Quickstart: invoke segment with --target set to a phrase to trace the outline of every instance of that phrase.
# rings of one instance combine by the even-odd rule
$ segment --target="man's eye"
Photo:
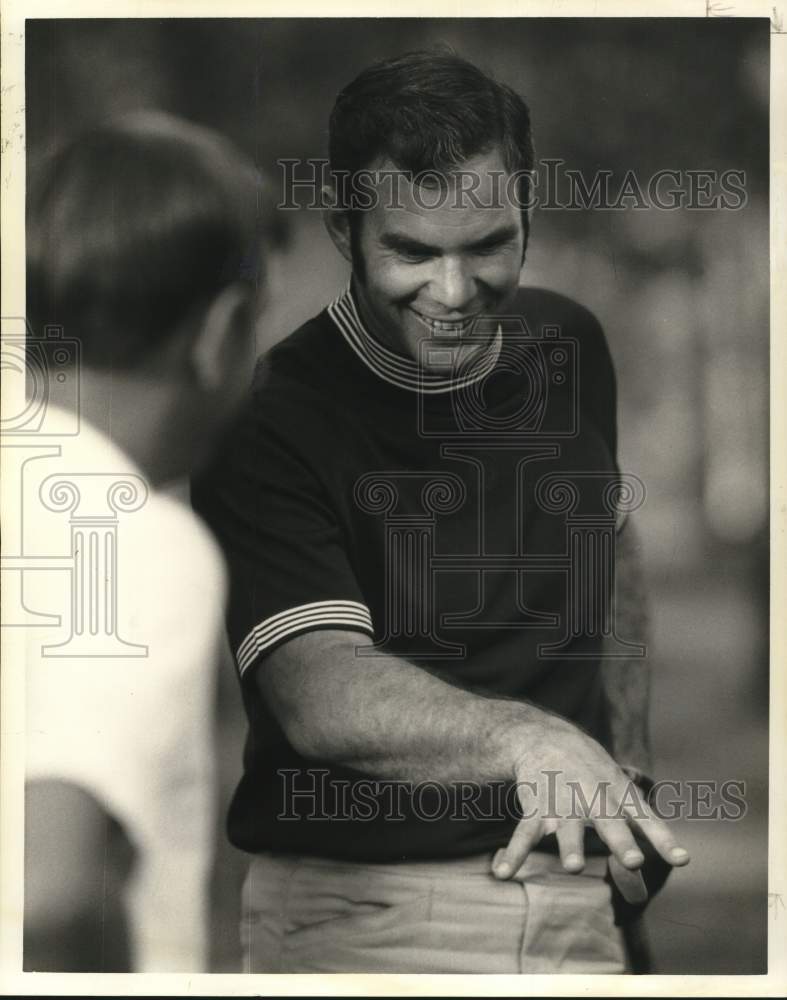
[[[475,251],[475,255],[486,256],[493,255],[502,251],[507,247],[508,243],[498,243],[476,248]]]
[[[417,251],[401,250],[399,252],[399,257],[403,260],[409,263],[419,263],[427,261],[429,258],[429,254]]]

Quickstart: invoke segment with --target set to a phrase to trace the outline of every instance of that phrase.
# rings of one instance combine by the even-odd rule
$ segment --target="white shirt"
[[[83,420],[77,437],[59,437],[60,457],[41,457],[25,465],[23,480],[25,555],[41,557],[42,570],[25,572],[24,605],[38,612],[60,616],[60,624],[27,628],[27,780],[58,779],[83,787],[122,824],[139,855],[128,894],[135,971],[205,971],[207,963],[207,886],[215,829],[215,780],[213,717],[215,675],[226,594],[225,568],[216,543],[190,508],[165,493],[153,491],[128,456]],[[66,414],[48,413],[48,430],[69,419]],[[65,480],[78,490],[79,502],[74,510],[75,492],[57,483]]]

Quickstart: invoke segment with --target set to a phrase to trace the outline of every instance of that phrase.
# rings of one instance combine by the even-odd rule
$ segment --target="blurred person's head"
[[[368,67],[339,93],[330,118],[329,155],[332,176],[344,180],[335,196],[339,207],[326,213],[326,225],[335,244],[352,265],[355,289],[361,311],[372,332],[395,349],[417,359],[421,341],[437,342],[446,358],[479,315],[501,313],[517,289],[529,231],[528,210],[534,157],[528,108],[514,90],[493,80],[472,64],[448,51],[412,52]],[[366,173],[366,190],[374,189],[370,207],[358,207],[355,179]]]
[[[266,227],[261,219],[259,174],[226,139],[207,129],[160,112],[142,112],[112,121],[71,139],[44,163],[29,189],[27,207],[27,315],[36,337],[49,325],[62,326],[63,336],[79,340],[82,413],[100,424],[111,416],[113,432],[154,479],[169,479],[186,473],[204,461],[220,430],[234,414],[250,380],[255,351],[254,320],[259,306]]]

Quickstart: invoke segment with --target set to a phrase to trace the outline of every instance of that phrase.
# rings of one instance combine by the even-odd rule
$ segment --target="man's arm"
[[[544,833],[556,833],[563,865],[571,872],[582,869],[585,821],[590,822],[623,866],[636,869],[644,860],[623,814],[615,815],[627,793],[628,781],[612,758],[596,741],[563,719],[526,702],[491,698],[459,688],[393,655],[358,658],[356,633],[326,630],[295,637],[276,649],[256,671],[256,682],[295,750],[307,758],[341,764],[383,779],[448,783],[457,780],[518,782],[525,815],[494,869],[503,878],[515,872]],[[686,864],[689,855],[676,845],[666,826],[648,810],[646,819],[627,814],[670,864]],[[590,807],[584,817],[575,816],[576,791],[567,782],[575,782]],[[607,808],[601,811],[598,794],[600,784],[607,789]],[[549,772],[558,772],[553,794],[549,796]]]
[[[621,766],[633,768],[647,776],[652,776],[652,761],[648,721],[650,680],[649,620],[642,565],[641,541],[635,521],[630,515],[617,537],[616,556],[616,578],[613,614],[616,632],[622,639],[645,645],[645,657],[605,658],[602,665],[603,690],[608,707],[613,757]]]

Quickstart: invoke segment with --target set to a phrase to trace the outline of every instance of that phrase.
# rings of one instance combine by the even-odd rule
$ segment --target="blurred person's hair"
[[[338,175],[344,172],[351,177],[380,159],[389,159],[397,169],[415,177],[428,171],[450,176],[469,159],[498,147],[508,173],[522,172],[518,196],[520,205],[528,205],[534,158],[529,109],[515,90],[490,78],[477,67],[443,45],[433,50],[413,51],[369,66],[339,93],[329,119],[329,156],[331,172]],[[522,216],[526,240],[529,230],[528,213],[523,207]]]
[[[80,338],[83,363],[93,368],[138,366],[166,345],[170,335],[212,301],[228,285],[239,282],[253,286],[260,280],[261,242],[266,226],[261,216],[260,175],[227,139],[208,129],[155,110],[121,117],[74,137],[43,162],[29,189],[27,204],[27,314],[36,337],[47,324],[62,326],[66,335]]]

